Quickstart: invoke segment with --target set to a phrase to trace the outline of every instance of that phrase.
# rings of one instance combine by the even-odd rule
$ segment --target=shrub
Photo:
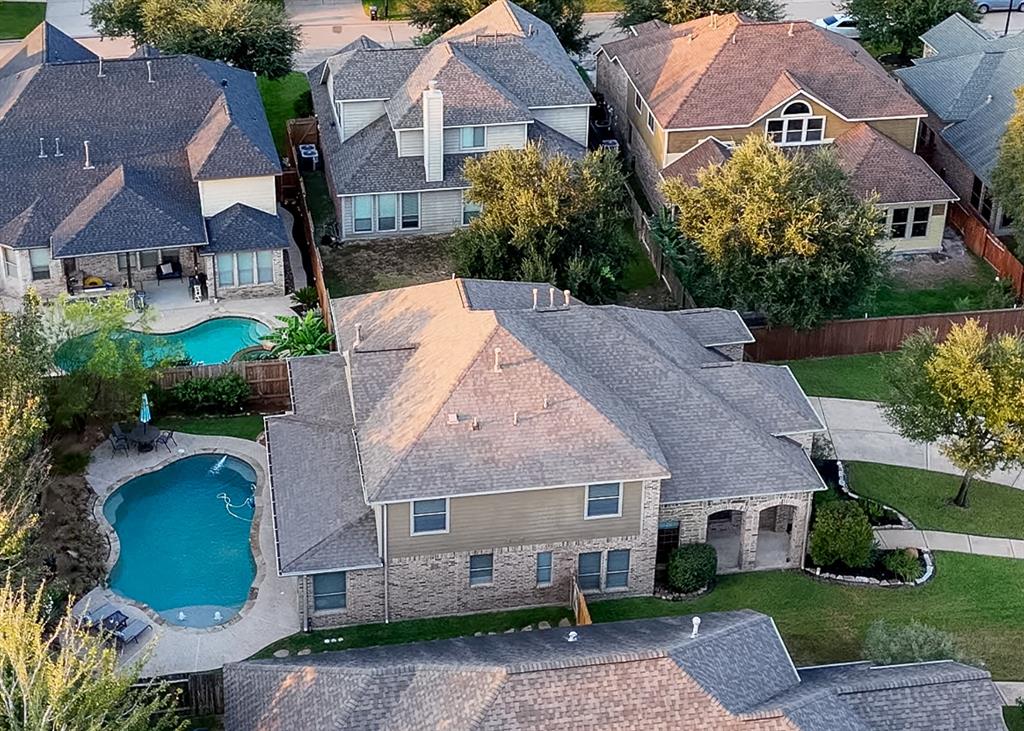
[[[884,567],[902,581],[909,582],[917,580],[923,574],[923,569],[916,553],[912,548],[907,550],[898,550],[887,552],[883,555],[882,562]]]
[[[905,625],[898,625],[886,620],[877,620],[869,627],[864,644],[864,656],[875,663],[886,665],[941,660],[954,660],[962,662],[966,660],[965,655],[952,634],[921,623],[915,620]]]
[[[307,309],[315,309],[319,307],[319,296],[315,287],[311,286],[307,286],[296,290],[292,293],[292,300],[297,304]]]
[[[668,583],[673,590],[685,593],[692,593],[707,587],[713,580],[717,572],[717,553],[712,545],[705,543],[693,543],[682,545],[673,552],[668,563]]]
[[[872,555],[874,544],[874,537],[871,526],[863,510],[856,501],[835,501],[818,507],[810,539],[810,554],[814,563],[819,566],[830,566],[839,562],[850,568],[866,567],[872,565]]]
[[[188,413],[227,413],[240,411],[251,394],[251,388],[246,380],[238,374],[232,373],[212,378],[194,378],[175,385],[171,390],[173,399],[178,409]]]
[[[61,475],[83,474],[91,461],[92,456],[90,452],[67,451],[69,452],[54,452],[52,460],[52,467],[55,474]]]

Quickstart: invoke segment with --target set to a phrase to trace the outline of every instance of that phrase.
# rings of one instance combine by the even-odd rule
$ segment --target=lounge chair
[[[168,261],[160,264],[156,269],[156,275],[158,287],[161,281],[168,279],[182,279],[182,267],[179,261]]]
[[[135,619],[130,621],[120,630],[113,632],[115,637],[122,645],[137,641],[138,639],[151,625],[147,622],[141,619]]]
[[[171,452],[168,442],[173,442],[177,447],[177,443],[174,437],[174,430],[161,432],[154,442],[155,445],[164,445],[169,452]]]
[[[98,627],[102,626],[103,621],[118,611],[117,607],[107,602],[105,602],[94,607],[82,614],[78,615],[78,619],[86,625],[90,627]]]

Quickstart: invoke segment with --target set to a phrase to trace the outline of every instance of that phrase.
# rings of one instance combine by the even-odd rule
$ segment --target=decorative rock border
[[[919,586],[929,581],[933,578],[935,571],[934,559],[930,550],[926,548],[918,548],[919,555],[925,566],[925,570],[919,578],[912,582],[906,582],[898,580],[884,580],[866,576],[833,574],[821,571],[820,567],[813,569],[804,566],[804,571],[817,578],[832,582],[853,585],[866,585],[882,587],[908,587]],[[841,492],[852,499],[865,500],[870,500],[855,493],[849,487],[846,471],[842,460],[836,460],[838,479],[838,485]],[[904,515],[899,511],[879,501],[874,501],[899,517],[901,522],[898,528],[914,530],[916,526]]]
[[[665,588],[657,587],[656,586],[653,597],[669,601],[685,601],[695,599],[709,592],[712,587],[712,583],[697,591],[689,593],[678,592],[674,592]]]

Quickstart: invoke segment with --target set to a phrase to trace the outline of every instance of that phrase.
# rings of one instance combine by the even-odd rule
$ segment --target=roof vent
[[[226,88],[228,85],[228,80],[226,79],[222,79],[220,83],[220,85],[224,88]]]
[[[480,424],[479,425],[479,420],[477,417],[473,417],[473,418],[470,425],[471,426],[471,430],[475,430],[473,431],[479,430]]]
[[[553,309],[555,305],[554,302],[555,291],[554,288],[549,287],[549,307]]]
[[[701,623],[701,620],[699,616],[694,616],[692,619],[692,631],[690,637],[692,639],[698,638],[699,627]]]
[[[518,411],[514,411],[512,420],[513,426],[518,426],[519,424],[519,413]]]
[[[500,359],[501,351],[501,347],[494,347],[494,362],[493,369],[495,373],[500,373],[502,368]]]
[[[54,138],[55,140],[55,150],[54,157],[62,157],[63,155],[60,148],[60,136]]]
[[[40,136],[39,141],[39,153],[38,158],[45,158],[49,156],[45,153],[44,146],[44,138]]]
[[[152,62],[148,60],[146,62],[148,78],[148,83],[155,83],[153,77]]]
[[[543,409],[548,409],[550,405],[550,402],[549,397],[546,393],[543,398],[543,400],[542,405]]]
[[[89,141],[86,139],[83,143],[84,149],[84,157],[85,157],[83,169],[88,170],[95,169],[95,166],[91,164],[90,156]]]
[[[569,308],[570,304],[570,290],[568,289],[563,290],[564,304],[565,308]]]
[[[101,55],[98,60],[99,62],[98,78],[104,78],[105,75],[103,71],[103,59]]]
[[[447,425],[455,425],[459,424],[459,417],[458,413],[454,412],[448,412],[447,415]]]
[[[566,636],[566,641],[572,643],[578,641],[578,633],[575,631],[570,631]]]
[[[790,22],[787,35],[791,37],[795,34],[794,33],[795,23]]]
[[[533,288],[532,292],[533,296],[533,305],[532,309],[536,311],[538,308],[538,295],[539,293],[538,288]]]
[[[992,94],[988,94],[986,100],[986,104],[988,104],[992,102],[993,100],[993,96]]]
[[[361,343],[362,339],[362,323],[356,323],[354,327],[355,329],[355,334],[354,347],[359,347]]]
[[[717,28],[718,22],[718,16],[716,13],[712,12],[710,17],[711,25],[712,28]]]

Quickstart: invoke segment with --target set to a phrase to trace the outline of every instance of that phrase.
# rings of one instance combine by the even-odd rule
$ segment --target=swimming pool
[[[120,554],[109,576],[109,587],[120,595],[148,605],[169,623],[193,627],[208,627],[228,621],[245,604],[256,571],[250,545],[250,531],[254,511],[255,469],[245,461],[221,453],[182,458],[156,471],[131,479],[115,491],[104,503],[103,514],[119,536]]]
[[[207,320],[185,330],[160,334],[124,330],[122,336],[139,342],[145,360],[150,364],[169,358],[188,358],[195,364],[213,365],[229,361],[240,351],[260,344],[263,336],[270,332],[270,328],[258,320],[242,317],[224,317]],[[96,334],[87,334],[69,341],[60,348],[56,355],[57,363],[67,371],[74,370],[77,363],[84,362],[89,353],[88,349]]]

